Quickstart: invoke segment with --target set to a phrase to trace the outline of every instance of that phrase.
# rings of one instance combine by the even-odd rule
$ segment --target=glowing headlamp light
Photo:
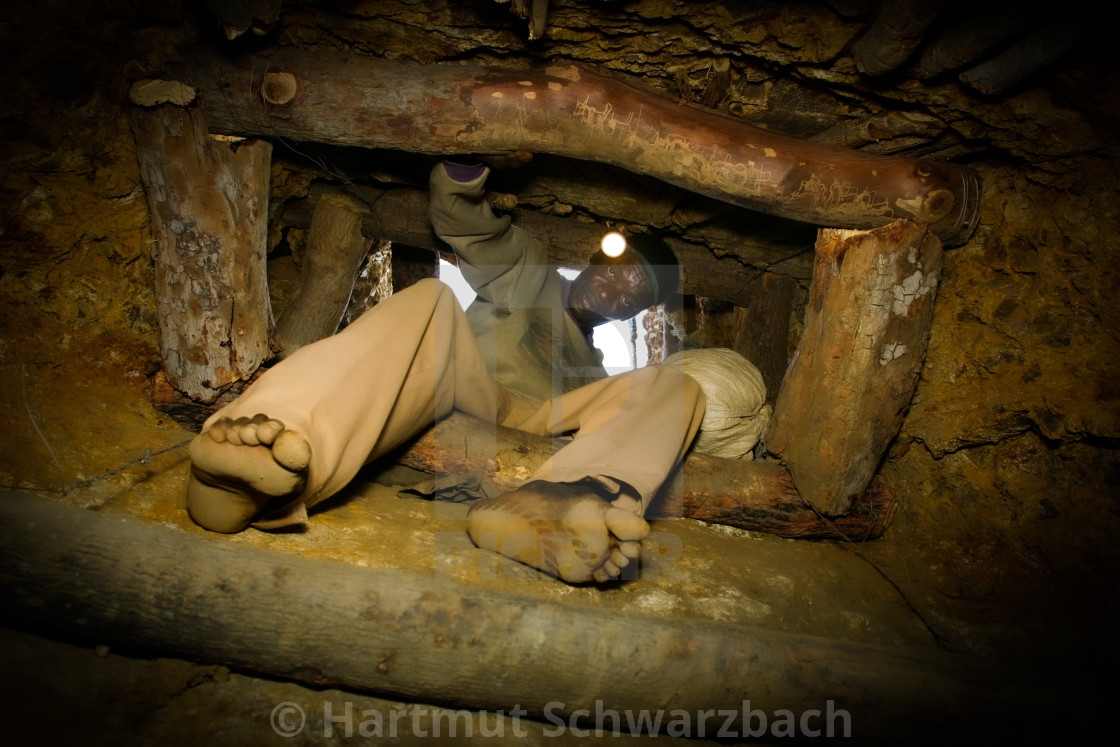
[[[602,238],[601,249],[605,255],[612,258],[616,258],[622,255],[626,251],[627,243],[624,237],[619,232],[609,232]]]

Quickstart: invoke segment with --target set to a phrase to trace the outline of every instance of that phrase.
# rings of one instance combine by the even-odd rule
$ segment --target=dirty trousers
[[[613,493],[623,489],[642,502],[643,511],[691,443],[703,416],[703,394],[694,380],[670,367],[654,366],[602,379],[536,406],[498,386],[488,371],[466,317],[449,286],[429,278],[387,298],[336,335],[306,346],[268,370],[236,400],[215,413],[204,426],[204,431],[216,418],[254,417],[258,412],[279,420],[305,438],[311,446],[311,458],[304,492],[278,513],[293,516],[340,491],[364,465],[409,440],[455,409],[492,423],[543,436],[575,435],[573,440],[553,455],[531,478],[565,483],[594,478]]]

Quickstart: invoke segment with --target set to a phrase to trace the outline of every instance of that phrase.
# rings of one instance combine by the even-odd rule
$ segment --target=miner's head
[[[622,252],[616,256],[609,256],[616,251],[609,248],[599,250],[590,259],[589,266],[572,281],[568,297],[568,309],[577,322],[585,326],[594,326],[608,321],[629,319],[641,311],[662,302],[677,289],[680,278],[680,268],[676,257],[666,243],[659,238],[643,234],[621,238],[619,234],[613,234],[625,243],[618,246]]]

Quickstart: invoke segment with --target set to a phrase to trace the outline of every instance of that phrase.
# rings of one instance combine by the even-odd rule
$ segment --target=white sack
[[[699,383],[706,397],[706,407],[700,430],[693,448],[697,452],[725,458],[752,458],[752,450],[769,426],[773,408],[766,402],[766,390],[760,370],[740,354],[725,348],[682,350],[663,362],[690,376]]]

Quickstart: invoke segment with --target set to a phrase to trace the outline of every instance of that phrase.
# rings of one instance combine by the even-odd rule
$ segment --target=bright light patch
[[[441,258],[439,262],[439,279],[450,286],[464,311],[476,299],[476,294],[463,277],[458,267],[451,264]]]
[[[611,375],[634,369],[633,355],[637,357],[639,367],[644,366],[648,359],[648,353],[645,349],[643,335],[638,335],[638,350],[633,352],[629,343],[629,322],[615,322],[596,327],[593,333],[593,344],[604,353],[603,365]],[[439,279],[451,287],[463,308],[467,308],[477,296],[463,278],[458,267],[440,259]],[[574,279],[581,271],[571,268],[558,268],[559,273],[568,280]],[[640,329],[644,311],[636,319]]]
[[[610,232],[603,237],[601,245],[603,253],[612,258],[619,257],[626,249],[627,244],[625,239],[619,232]]]
[[[593,343],[604,355],[602,365],[610,373],[631,370],[633,366],[628,346],[622,332],[616,324],[605,324],[593,328]]]

